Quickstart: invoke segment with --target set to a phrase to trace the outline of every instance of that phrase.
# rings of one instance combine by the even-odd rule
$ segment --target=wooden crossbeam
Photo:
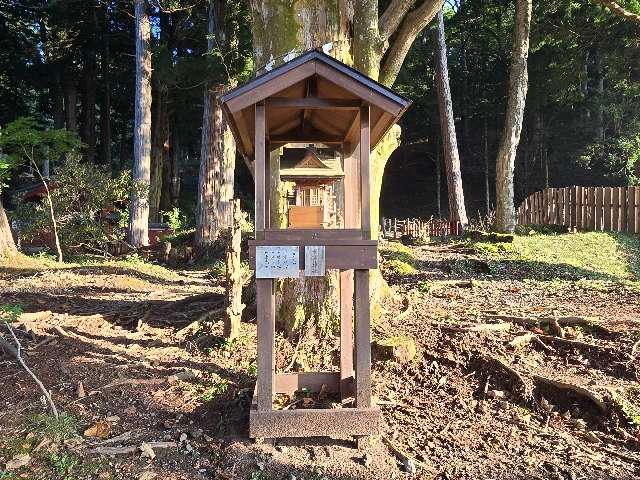
[[[310,96],[303,98],[273,97],[266,99],[266,104],[268,108],[281,108],[304,109],[323,109],[346,110],[358,110],[362,104],[361,100],[342,99],[332,98],[322,98]]]

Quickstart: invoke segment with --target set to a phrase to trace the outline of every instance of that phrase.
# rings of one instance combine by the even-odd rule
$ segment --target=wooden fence
[[[524,200],[517,211],[517,221],[519,225],[562,225],[579,230],[598,231],[617,231],[633,233],[640,233],[640,187],[587,187],[573,186],[562,188],[550,188],[532,194]]]
[[[398,239],[404,235],[421,238],[450,236],[461,234],[461,227],[459,222],[454,222],[444,219],[432,219],[407,218],[403,219],[393,218],[382,218],[382,236],[385,238],[391,238]]]

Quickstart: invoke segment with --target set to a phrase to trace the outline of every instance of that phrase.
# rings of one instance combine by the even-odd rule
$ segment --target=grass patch
[[[416,273],[417,261],[413,255],[411,248],[399,243],[392,242],[384,243],[384,246],[380,248],[380,253],[383,258],[385,269],[392,274],[401,276],[406,275],[410,275]]]
[[[390,273],[401,276],[406,275],[411,275],[417,272],[414,266],[401,260],[393,259],[395,260],[390,260],[386,262],[386,268]]]
[[[630,235],[598,232],[585,232],[583,233],[556,235],[540,235],[516,236],[514,240],[514,252],[518,259],[552,265],[567,265],[583,272],[586,276],[597,279],[636,280],[639,272],[637,261],[640,251],[640,241]]]
[[[58,419],[48,414],[41,414],[33,417],[30,422],[30,427],[39,437],[39,439],[46,437],[55,442],[61,442],[77,435],[79,428],[79,421],[74,417],[67,414],[61,414]]]

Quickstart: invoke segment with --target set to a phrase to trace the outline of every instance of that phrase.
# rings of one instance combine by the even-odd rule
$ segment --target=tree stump
[[[226,259],[226,282],[227,304],[224,326],[224,336],[229,339],[236,337],[239,333],[242,312],[245,306],[242,302],[243,277],[241,263],[241,228],[242,216],[239,200],[233,200],[232,220],[228,240]]]

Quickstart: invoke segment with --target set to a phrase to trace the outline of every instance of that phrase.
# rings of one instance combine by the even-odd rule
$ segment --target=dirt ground
[[[383,432],[360,451],[347,439],[278,440],[273,444],[248,440],[248,411],[255,379],[255,323],[244,321],[240,338],[230,344],[208,335],[208,343],[197,343],[197,333],[184,328],[205,316],[213,320],[214,333],[222,331],[219,315],[224,291],[206,270],[172,270],[122,262],[60,268],[32,261],[0,266],[0,305],[20,305],[24,312],[14,324],[25,351],[24,359],[51,391],[59,409],[69,416],[73,432],[62,444],[42,442],[54,434],[33,419],[47,410],[34,383],[10,356],[0,354],[0,479],[59,479],[286,479],[330,480],[345,479],[640,479],[640,386],[640,292],[635,286],[614,281],[585,282],[583,272],[556,264],[552,281],[548,271],[530,262],[504,260],[489,262],[471,249],[448,243],[406,248],[392,245],[384,263],[398,251],[411,256],[418,271],[403,275],[384,270],[392,292],[373,331],[374,340],[403,335],[416,341],[417,356],[409,362],[375,360],[373,368],[374,392],[383,414]],[[18,454],[30,454],[28,465],[11,472],[1,470]],[[131,448],[128,454],[106,455],[106,448]],[[86,436],[89,427],[103,439]]]

